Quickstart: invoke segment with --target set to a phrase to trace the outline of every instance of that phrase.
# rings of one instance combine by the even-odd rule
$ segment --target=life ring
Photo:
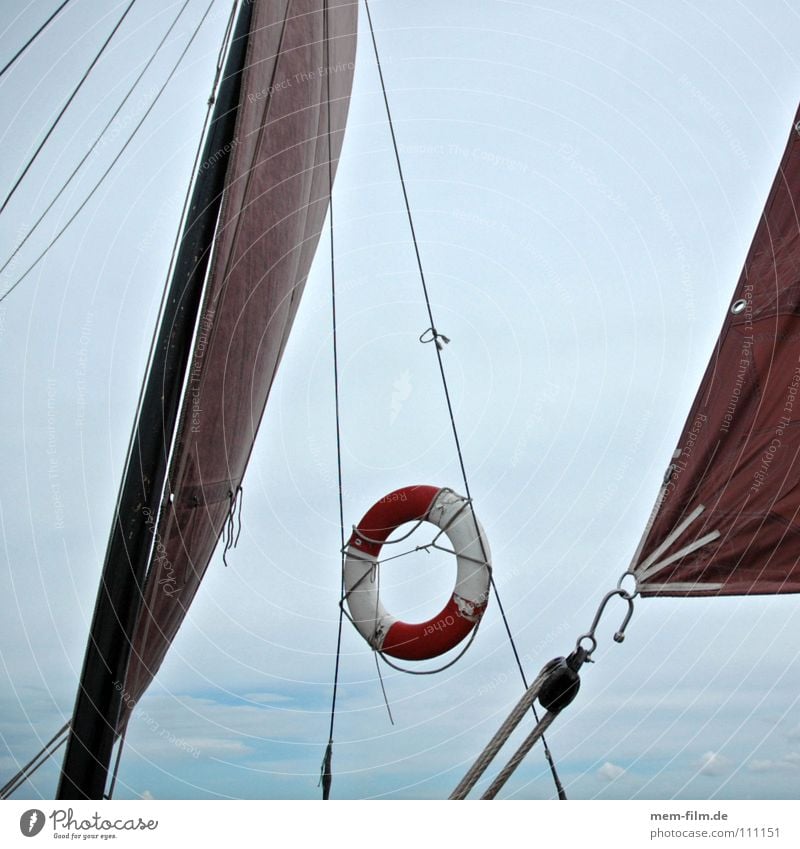
[[[401,660],[424,660],[436,657],[455,647],[478,623],[487,605],[490,583],[491,557],[488,542],[468,500],[449,489],[420,485],[398,489],[380,499],[364,516],[354,530],[345,550],[344,579],[346,598],[353,624],[374,649]],[[442,530],[449,540],[457,561],[457,578],[453,594],[442,610],[429,620],[419,623],[405,623],[388,613],[381,602],[375,573],[383,544],[400,525],[416,521],[428,521]]]

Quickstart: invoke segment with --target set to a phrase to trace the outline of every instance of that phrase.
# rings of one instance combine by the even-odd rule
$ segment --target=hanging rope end
[[[329,800],[332,778],[331,770],[332,762],[332,756],[333,740],[331,737],[328,742],[321,766],[320,775],[320,779],[318,785],[322,787],[322,796],[323,800]]]
[[[241,515],[243,490],[241,485],[238,485],[235,490],[232,489],[228,491],[228,497],[230,501],[229,509],[223,529],[223,538],[224,542],[223,549],[222,558],[224,566],[228,568],[227,554],[231,549],[235,548],[238,544],[242,528]]]

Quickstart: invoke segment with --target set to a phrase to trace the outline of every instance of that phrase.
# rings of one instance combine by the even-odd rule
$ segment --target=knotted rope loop
[[[419,336],[419,341],[424,344],[435,342],[436,346],[439,351],[442,351],[445,345],[451,341],[448,337],[440,333],[433,327],[429,327]]]

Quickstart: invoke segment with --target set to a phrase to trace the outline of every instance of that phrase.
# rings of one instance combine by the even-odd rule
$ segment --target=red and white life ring
[[[450,489],[421,485],[398,489],[378,501],[356,526],[345,550],[344,580],[347,602],[352,620],[357,629],[373,648],[393,657],[405,660],[423,660],[433,658],[455,647],[476,625],[485,610],[489,595],[491,560],[489,546],[483,530],[467,500]],[[457,559],[457,578],[453,594],[442,610],[429,620],[419,623],[405,623],[388,613],[381,602],[374,573],[383,545],[393,531],[403,524],[421,520],[429,521],[446,533]]]

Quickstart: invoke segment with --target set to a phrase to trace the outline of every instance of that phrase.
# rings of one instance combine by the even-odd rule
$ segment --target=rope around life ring
[[[399,489],[381,498],[364,516],[355,528],[345,549],[344,582],[351,621],[373,649],[402,660],[427,660],[447,652],[463,640],[479,622],[488,602],[491,570],[491,557],[488,542],[468,500],[449,489],[419,485]],[[448,537],[457,560],[457,578],[453,594],[441,611],[426,622],[406,623],[389,614],[381,602],[376,577],[382,547],[392,533],[404,523],[428,521],[437,527]]]

